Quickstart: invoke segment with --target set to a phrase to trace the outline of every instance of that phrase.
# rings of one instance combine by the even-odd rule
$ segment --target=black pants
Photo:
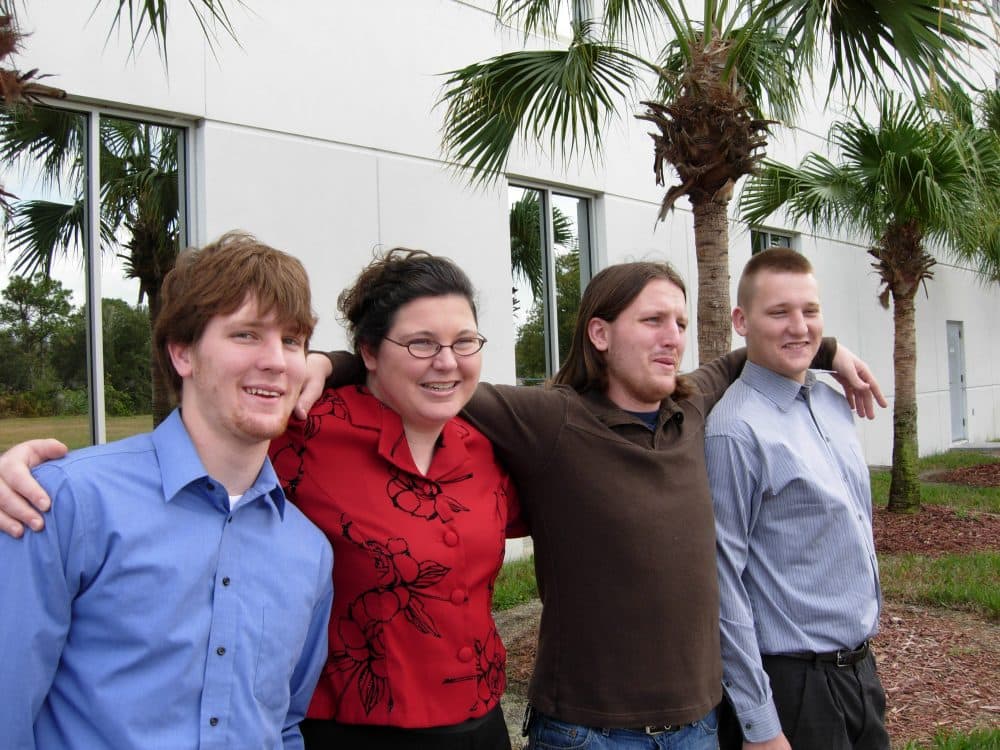
[[[306,750],[344,750],[356,748],[366,750],[510,750],[511,746],[507,728],[502,711],[499,706],[483,717],[456,726],[425,729],[407,729],[384,726],[342,724],[331,720],[306,719],[300,724]]]
[[[838,667],[831,663],[820,663],[784,656],[763,656],[763,664],[769,678],[782,730],[794,750],[890,750],[890,741],[884,725],[885,694],[877,674],[874,656],[870,653],[854,666]],[[725,750],[740,750],[743,740],[739,725],[728,701],[724,701],[720,716],[720,749]]]

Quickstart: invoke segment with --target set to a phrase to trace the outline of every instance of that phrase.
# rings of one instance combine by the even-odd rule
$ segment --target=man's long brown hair
[[[608,385],[606,356],[594,346],[588,334],[588,323],[593,317],[612,323],[642,292],[651,281],[661,279],[672,283],[682,291],[686,301],[686,286],[681,276],[670,263],[642,261],[612,265],[602,270],[591,279],[582,296],[570,350],[565,362],[551,381],[555,384],[568,385],[578,392],[593,390],[606,392]],[[691,392],[685,380],[679,376],[673,398],[681,398]]]

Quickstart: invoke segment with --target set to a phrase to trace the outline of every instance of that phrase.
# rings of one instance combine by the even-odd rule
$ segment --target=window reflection
[[[535,188],[510,186],[509,192],[512,271],[515,285],[513,291],[514,324],[516,328],[515,367],[518,384],[536,384],[553,375],[569,351],[584,279],[589,277],[589,200]]]
[[[97,421],[92,413],[95,392],[88,355],[100,340],[103,366],[100,376],[109,441],[152,428],[155,415],[166,415],[171,406],[167,391],[151,373],[150,320],[159,307],[159,287],[184,241],[181,179],[184,130],[135,119],[103,117],[42,106],[0,111],[0,179],[8,196],[0,259],[0,355],[6,363],[0,381],[0,450],[24,438],[51,435],[74,447],[90,444]],[[95,337],[87,304],[88,210],[88,168],[97,162],[100,176],[100,264],[101,306],[101,335]],[[99,122],[100,156],[87,154],[89,122]]]

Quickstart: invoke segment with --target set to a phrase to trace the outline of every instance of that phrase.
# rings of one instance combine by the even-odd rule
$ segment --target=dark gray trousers
[[[781,656],[763,656],[763,664],[769,678],[783,732],[794,750],[890,750],[890,741],[884,725],[885,694],[877,673],[874,655],[870,654],[853,666],[838,667],[834,664]],[[720,747],[724,750],[739,750],[742,745],[742,732],[731,708],[726,700],[720,714]]]

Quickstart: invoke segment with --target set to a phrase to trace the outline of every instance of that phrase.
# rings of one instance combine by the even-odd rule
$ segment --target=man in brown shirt
[[[534,540],[536,573],[543,606],[536,663],[529,690],[531,710],[529,747],[666,747],[699,750],[717,747],[715,707],[721,699],[721,670],[713,515],[704,458],[704,427],[707,413],[741,371],[746,355],[740,350],[682,377],[679,372],[686,345],[688,315],[684,282],[669,264],[643,262],[612,265],[594,276],[584,292],[570,354],[550,387],[480,386],[463,415],[490,438],[515,481]],[[873,417],[872,397],[885,404],[870,372],[850,352],[827,339],[813,364],[820,369],[833,365],[856,391],[848,393],[860,414]],[[32,515],[11,499],[10,489],[0,481],[0,507],[26,520]],[[0,457],[0,479],[15,482],[14,460]],[[318,378],[304,393],[299,406],[313,401],[324,385]],[[330,359],[310,356],[317,373],[331,374]],[[337,366],[331,386],[353,376]]]

